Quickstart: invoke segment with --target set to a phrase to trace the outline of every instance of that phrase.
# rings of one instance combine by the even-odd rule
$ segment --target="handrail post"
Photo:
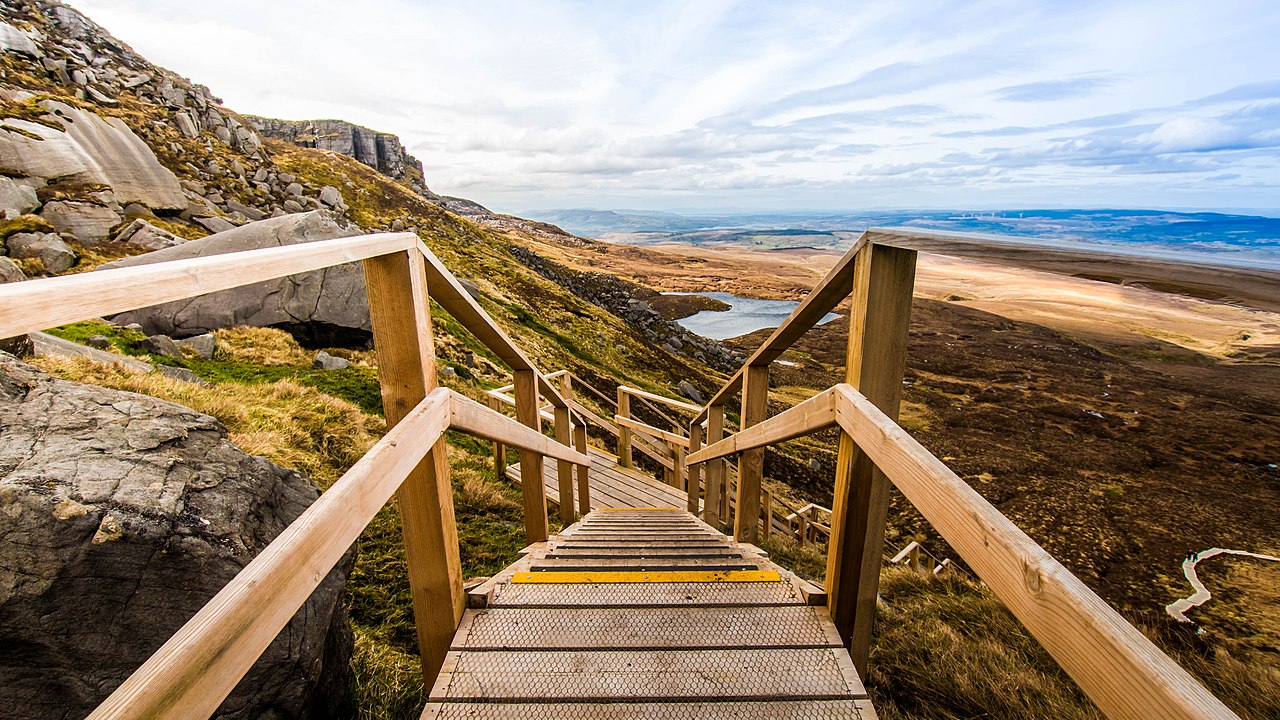
[[[670,446],[673,452],[673,468],[671,472],[673,480],[672,485],[678,489],[683,490],[687,490],[687,477],[686,448],[677,444],[671,443]]]
[[[724,459],[714,459],[706,467],[707,485],[704,500],[704,520],[710,525],[718,529],[723,519],[721,509],[725,488],[726,465]],[[724,405],[713,405],[708,407],[707,426],[707,445],[713,444],[723,439],[724,419]]]
[[[563,460],[557,460],[557,482],[560,501],[559,506],[561,520],[566,526],[574,521],[574,498],[573,464]],[[554,418],[556,438],[561,444],[571,447],[573,443],[571,423],[570,396],[568,388],[569,378],[567,374],[560,376],[560,392],[565,401],[565,407],[554,408]]]
[[[758,521],[760,509],[760,496],[765,448],[756,448],[740,453],[735,520],[735,541],[746,543],[756,543],[758,536]],[[763,421],[766,417],[769,368],[767,364],[760,366],[747,366],[743,375],[741,429],[744,430]]]
[[[840,435],[826,579],[830,613],[840,635],[849,645],[853,662],[859,674],[865,678],[881,566],[888,499],[889,481],[843,430]],[[857,389],[889,417],[896,420],[900,406],[916,259],[916,251],[869,243],[859,253],[855,261],[845,381]]]
[[[495,476],[500,480],[504,477],[507,465],[506,460],[506,446],[502,443],[498,441],[493,441],[494,468]],[[496,412],[501,412],[501,401],[489,395],[486,399],[488,407]]]
[[[762,495],[762,507],[761,514],[763,518],[763,536],[766,540],[771,536],[772,512],[772,491],[764,491]]]
[[[441,437],[399,488],[397,494],[421,662],[428,688],[441,668],[465,606],[459,548],[445,439]],[[425,265],[422,255],[415,249],[363,260],[363,264],[385,416],[389,427],[399,423],[436,385],[436,368]]]
[[[701,487],[702,464],[690,465],[686,463],[685,468],[687,479],[686,489],[687,493],[687,511],[696,515],[699,510],[699,503]],[[694,453],[701,449],[702,445],[703,428],[700,424],[695,422],[690,426],[689,439],[689,454]]]
[[[590,511],[589,486],[589,465],[574,465],[577,484],[578,508],[578,515],[587,515]],[[580,417],[580,422],[572,427],[573,440],[575,449],[584,455],[588,455],[587,442],[587,429],[584,418]],[[572,384],[574,377],[572,373],[566,371],[560,380],[560,389],[567,406],[573,408],[575,403]]]
[[[633,467],[631,447],[631,430],[624,426],[619,425],[617,452],[619,465],[626,468]],[[622,417],[630,419],[630,395],[620,386],[617,392],[618,403],[617,414]]]
[[[549,532],[546,508],[543,461],[543,456],[533,451],[520,449],[520,468],[526,536],[527,543],[535,543],[547,540]],[[540,432],[541,424],[537,372],[533,370],[514,370],[517,421]]]

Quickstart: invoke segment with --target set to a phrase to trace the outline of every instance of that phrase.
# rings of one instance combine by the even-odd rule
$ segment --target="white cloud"
[[[658,207],[673,203],[748,207],[847,207],[856,202],[902,206],[1024,203],[1049,205],[1095,197],[1104,204],[1274,205],[1280,168],[1274,161],[1280,100],[1280,5],[1271,0],[1217,0],[1211,14],[1200,4],[1142,0],[1053,1],[967,0],[765,2],[758,0],[545,1],[391,0],[354,4],[337,0],[221,0],[217,3],[170,3],[139,0],[69,0],[144,56],[207,85],[237,111],[288,118],[338,117],[399,135],[424,163],[433,190],[466,195],[500,209],[565,206],[582,197],[593,206]]]

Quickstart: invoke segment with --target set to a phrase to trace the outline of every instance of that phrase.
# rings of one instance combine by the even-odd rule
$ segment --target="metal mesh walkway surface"
[[[777,567],[755,546],[737,544],[683,510],[672,508],[598,509],[547,542],[531,546],[524,558],[471,592],[469,604],[423,718],[872,718],[876,717],[850,659],[828,617],[820,589]]]

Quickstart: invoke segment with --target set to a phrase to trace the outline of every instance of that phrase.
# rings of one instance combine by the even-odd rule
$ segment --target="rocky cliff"
[[[84,717],[226,584],[320,494],[302,475],[243,452],[228,441],[226,429],[217,420],[179,405],[136,394],[59,380],[0,352],[0,554],[0,716],[14,718]],[[345,693],[352,639],[342,594],[355,552],[333,569],[214,716],[227,719],[329,717]]]
[[[245,116],[261,135],[289,142],[299,146],[333,151],[353,158],[394,179],[404,182],[418,193],[431,198],[437,197],[426,186],[422,163],[407,152],[398,136],[377,131],[340,120],[323,120],[293,121],[250,116]]]

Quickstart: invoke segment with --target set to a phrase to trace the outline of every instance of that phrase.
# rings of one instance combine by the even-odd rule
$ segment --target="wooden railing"
[[[539,432],[540,393],[566,430],[574,413],[567,398],[544,376],[413,233],[371,235],[0,285],[0,339],[354,261],[363,263],[388,433],[95,710],[92,718],[185,718],[210,716],[391,496],[397,496],[421,659],[428,688],[441,668],[464,607],[460,557],[443,431],[450,427],[517,448],[521,452],[526,533],[531,543],[546,540],[548,527],[541,459],[549,456],[584,475],[590,457],[572,448],[561,432],[555,442]],[[429,298],[435,301],[512,368],[519,422],[437,385]]]
[[[739,541],[755,542],[758,524],[762,456],[766,447],[834,426],[840,430],[826,579],[829,611],[865,678],[883,549],[889,483],[898,488],[1025,626],[1108,717],[1138,720],[1149,718],[1234,718],[1233,713],[1129,623],[895,423],[900,401],[916,251],[870,242],[865,233],[798,307],[697,415],[690,428],[707,421],[707,446],[688,455],[689,465],[707,464],[707,493],[713,492],[712,470],[733,454],[740,458],[734,530]],[[768,366],[842,300],[852,294],[845,381],[766,420]],[[742,391],[741,430],[721,440],[725,403]]]

